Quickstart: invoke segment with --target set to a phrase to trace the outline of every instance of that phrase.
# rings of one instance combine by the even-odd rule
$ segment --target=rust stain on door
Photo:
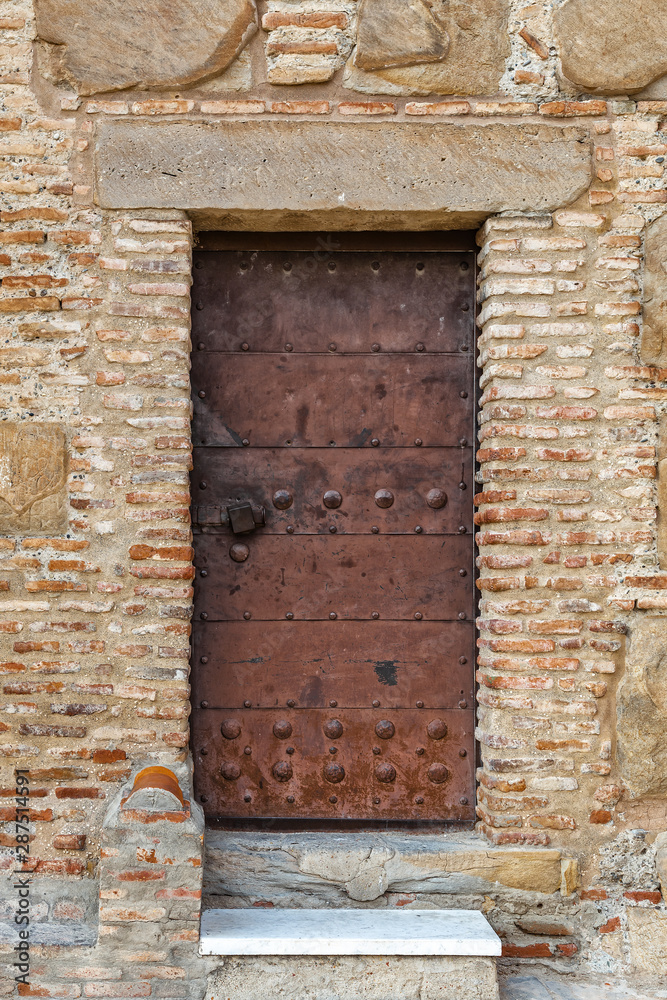
[[[245,251],[202,251],[196,255],[193,294],[193,370],[194,428],[193,518],[197,572],[195,593],[193,731],[196,793],[210,819],[363,820],[470,822],[474,817],[474,579],[472,522],[474,405],[473,315],[474,277],[471,252]]]

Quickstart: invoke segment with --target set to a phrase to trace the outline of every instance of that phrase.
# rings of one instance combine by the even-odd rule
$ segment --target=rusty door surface
[[[192,721],[196,794],[210,820],[247,819],[467,822],[474,818],[474,579],[472,513],[474,442],[474,254],[467,252],[229,250],[195,254],[193,313],[194,472],[192,478],[196,565]]]

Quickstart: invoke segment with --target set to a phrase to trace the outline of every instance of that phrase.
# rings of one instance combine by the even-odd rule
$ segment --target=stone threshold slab
[[[200,955],[250,955],[377,956],[409,955],[414,956],[500,956],[502,943],[481,912],[466,910],[427,910],[273,909],[209,909],[201,914]]]

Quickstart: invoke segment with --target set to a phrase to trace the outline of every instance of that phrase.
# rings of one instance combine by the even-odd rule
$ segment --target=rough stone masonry
[[[79,4],[54,0],[0,0],[0,406],[0,867],[3,873],[0,996],[201,998],[218,965],[197,955],[199,906],[467,907],[483,910],[504,941],[504,967],[545,962],[555,970],[653,981],[667,973],[667,628],[667,535],[660,507],[667,475],[667,55],[664,4],[651,0],[281,0],[114,0]],[[206,832],[192,793],[188,753],[189,627],[194,569],[189,515],[191,250],[201,229],[478,229],[480,402],[477,536],[480,591],[478,729],[481,758],[475,831],[398,836]],[[15,983],[16,769],[30,769],[30,851],[20,870],[32,883],[31,983]],[[169,807],[131,792],[136,774],[152,764],[173,770],[182,796]]]

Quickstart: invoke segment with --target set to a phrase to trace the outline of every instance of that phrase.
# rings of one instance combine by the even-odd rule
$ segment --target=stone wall
[[[193,227],[266,229],[482,227],[479,234],[481,409],[479,447],[479,827],[467,843],[475,853],[505,852],[514,865],[545,851],[563,871],[539,892],[484,873],[458,887],[438,875],[438,846],[429,841],[429,884],[393,864],[381,895],[361,901],[349,889],[365,856],[313,875],[301,901],[329,898],[335,905],[482,906],[504,937],[507,960],[650,974],[667,971],[663,833],[667,824],[665,544],[657,496],[664,494],[665,326],[667,64],[657,4],[585,0],[473,3],[415,0],[401,40],[390,29],[404,4],[346,0],[262,3],[257,14],[250,0],[160,5],[168,32],[142,1],[89,4],[75,32],[58,0],[0,0],[0,264],[3,276],[0,303],[0,671],[1,863],[6,971],[0,990],[13,995],[14,769],[30,768],[32,799],[30,856],[24,865],[34,895],[33,996],[187,996],[204,979],[195,936],[168,939],[172,911],[156,903],[154,879],[138,876],[131,892],[100,854],[104,823],[139,767],[151,762],[183,769],[187,758],[189,627],[194,569],[188,513],[190,456],[189,297]],[[101,872],[106,893],[144,903],[160,947],[118,946],[112,961],[97,930]],[[241,191],[256,163],[255,135],[269,136],[261,205],[224,194],[219,161],[175,156],[173,136],[199,136],[203,130],[227,141],[225,162]],[[213,838],[207,863],[210,898],[245,905],[285,900],[280,877],[274,894],[219,872],[219,852],[247,850]],[[327,136],[334,150],[347,141],[345,158],[303,156],[314,180],[285,184],[284,165],[309,135]],[[353,195],[339,212],[331,170]],[[401,147],[417,159],[398,186]],[[383,175],[377,166],[384,147],[399,151]],[[141,170],[118,185],[114,170]],[[401,859],[406,846],[377,847]],[[354,168],[369,177],[354,190]]]

